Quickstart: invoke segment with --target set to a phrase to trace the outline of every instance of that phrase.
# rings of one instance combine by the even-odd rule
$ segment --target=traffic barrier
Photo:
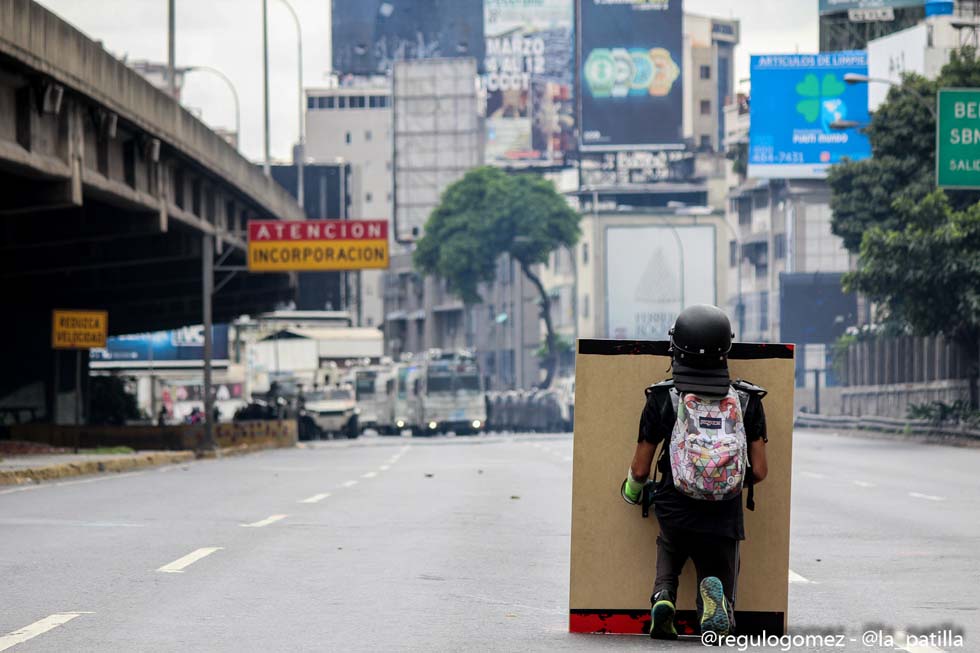
[[[901,433],[921,435],[949,436],[980,440],[980,430],[961,424],[939,423],[927,420],[904,419],[875,416],[836,416],[811,413],[797,413],[795,420],[795,427],[809,428],[876,431],[890,433]]]
[[[649,631],[651,594],[655,578],[658,525],[656,518],[641,519],[641,510],[624,502],[619,492],[635,449],[639,419],[645,403],[644,388],[669,376],[668,343],[614,340],[579,340],[576,364],[576,377],[569,616],[569,631],[638,635]],[[786,628],[788,595],[791,469],[794,379],[793,346],[736,344],[729,357],[732,378],[743,378],[769,389],[764,401],[769,437],[767,448],[768,476],[755,492],[756,511],[744,511],[746,539],[741,545],[742,572],[738,581],[736,620],[740,633],[782,634]],[[696,575],[690,561],[680,579],[676,621],[682,634],[696,634]]]

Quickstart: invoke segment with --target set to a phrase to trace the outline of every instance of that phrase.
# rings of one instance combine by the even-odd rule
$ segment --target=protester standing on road
[[[674,618],[679,576],[688,557],[696,564],[699,590],[696,603],[702,632],[709,630],[725,636],[734,629],[734,611],[739,564],[739,541],[744,540],[742,486],[748,487],[748,507],[753,510],[752,485],[767,477],[765,416],[762,401],[766,391],[745,381],[729,379],[728,361],[733,335],[728,317],[717,307],[697,304],[682,311],[670,332],[672,378],[646,389],[647,400],[640,419],[638,442],[621,494],[629,503],[640,503],[645,490],[650,492],[659,527],[656,579],[651,602],[651,638],[676,639]],[[647,484],[658,445],[663,445],[657,465],[662,477]]]

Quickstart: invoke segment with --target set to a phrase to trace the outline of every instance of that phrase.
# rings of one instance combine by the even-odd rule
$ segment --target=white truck
[[[432,434],[453,431],[458,435],[477,434],[486,428],[486,400],[483,382],[478,363],[473,355],[466,351],[448,352],[430,350],[419,364],[413,384],[418,407],[417,420],[413,430],[414,434]]]
[[[312,418],[321,435],[326,435],[330,437],[343,436],[352,439],[357,437],[360,433],[357,407],[354,389],[351,385],[341,384],[304,392],[302,396],[303,410],[305,414]]]

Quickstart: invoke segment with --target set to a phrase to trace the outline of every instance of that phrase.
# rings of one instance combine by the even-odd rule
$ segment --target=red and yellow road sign
[[[253,272],[319,271],[373,269],[387,269],[389,264],[388,224],[386,220],[317,220],[295,221],[253,221],[249,221],[248,256],[248,269]]]
[[[107,329],[108,315],[106,311],[77,310],[61,310],[55,309],[53,313],[52,332],[52,347],[56,349],[78,349],[103,348],[107,346]]]

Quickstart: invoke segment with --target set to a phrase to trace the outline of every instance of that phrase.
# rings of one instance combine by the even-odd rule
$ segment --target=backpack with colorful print
[[[670,392],[677,400],[676,418],[669,444],[669,459],[675,488],[684,495],[697,499],[713,501],[727,500],[739,495],[748,475],[748,450],[742,401],[735,389],[730,387],[727,395],[719,399],[708,399],[693,393]]]

